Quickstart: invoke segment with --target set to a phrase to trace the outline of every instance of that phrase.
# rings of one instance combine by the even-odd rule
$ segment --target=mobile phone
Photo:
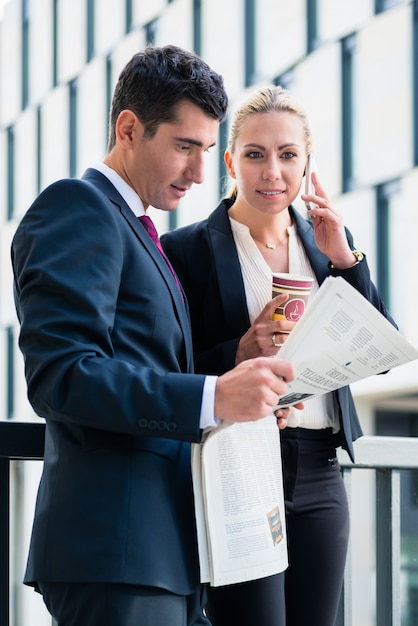
[[[316,164],[313,155],[309,153],[307,161],[305,172],[305,189],[304,193],[308,195],[314,193],[314,190],[311,178],[312,171],[316,171]],[[310,210],[314,207],[309,201],[305,203],[307,209]]]

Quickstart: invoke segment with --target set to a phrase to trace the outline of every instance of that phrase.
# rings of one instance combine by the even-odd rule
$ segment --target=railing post
[[[43,460],[45,429],[45,425],[41,423],[0,422],[0,626],[9,626],[10,620],[10,461],[19,459],[30,460]]]
[[[352,563],[351,540],[350,538],[348,546],[346,565],[345,570],[343,587],[335,623],[335,626],[352,626]],[[351,467],[344,467],[342,470],[348,501],[350,511],[351,511],[352,493],[352,474]]]
[[[0,458],[0,624],[5,625],[9,625],[9,615],[10,611],[9,602],[9,593],[10,589],[9,576],[10,549],[9,545],[10,525],[10,461],[6,458]]]
[[[401,626],[400,589],[399,574],[401,570],[400,549],[400,470],[388,469],[376,469],[376,617],[378,626]]]

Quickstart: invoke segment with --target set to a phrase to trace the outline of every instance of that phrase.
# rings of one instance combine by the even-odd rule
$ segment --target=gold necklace
[[[253,236],[253,239],[260,243],[264,245],[267,249],[274,250],[276,249],[278,245],[282,245],[280,244],[285,242],[279,242],[279,244],[269,243],[264,242],[260,240],[259,240]]]
[[[281,245],[287,245],[289,234],[288,230],[286,229],[285,233],[285,237],[281,242],[280,240],[277,244],[270,242],[265,242],[258,239],[251,234],[252,238],[259,243],[260,243],[270,250],[276,250],[277,247]]]

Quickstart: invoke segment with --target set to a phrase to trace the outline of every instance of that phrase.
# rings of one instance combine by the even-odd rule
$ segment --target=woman
[[[275,355],[296,322],[272,321],[271,272],[283,272],[310,275],[314,278],[311,298],[328,275],[343,276],[393,323],[371,280],[366,258],[354,248],[352,235],[344,227],[341,216],[334,210],[316,174],[311,173],[315,193],[301,196],[311,207],[306,220],[291,206],[301,187],[308,156],[312,151],[312,139],[306,114],[286,90],[280,87],[268,87],[260,90],[239,108],[233,119],[225,161],[228,173],[235,181],[232,192],[205,221],[170,232],[163,239],[163,244],[187,293],[192,321],[197,372],[221,374],[243,360],[259,355]],[[362,433],[350,391],[346,388],[306,401],[303,410],[292,408],[282,426],[282,448],[289,560],[289,566],[284,574],[236,585],[209,589],[207,612],[214,626],[283,626],[334,626],[343,579],[349,531],[349,518],[346,494],[335,450],[342,445],[353,459],[353,443]]]

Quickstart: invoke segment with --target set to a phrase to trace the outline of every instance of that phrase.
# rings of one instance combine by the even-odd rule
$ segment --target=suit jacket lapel
[[[227,322],[232,324],[237,336],[246,332],[250,325],[243,281],[237,252],[232,233],[228,216],[229,201],[224,199],[208,219],[208,231],[211,242],[214,262],[218,279],[221,302]],[[291,206],[289,210],[319,284],[321,284],[329,274],[328,263],[328,258],[317,249],[314,239],[314,233],[312,225]]]
[[[167,264],[146,231],[130,208],[111,182],[100,172],[90,167],[81,178],[91,183],[105,195],[120,211],[123,216],[129,223],[135,234],[158,268],[171,294],[177,314],[178,319],[183,331],[186,347],[187,359],[189,363],[193,353],[191,335],[189,314],[185,296],[185,301],[182,300],[181,295]]]
[[[220,300],[226,322],[230,327],[231,336],[242,336],[248,329],[250,324],[241,269],[237,252],[231,229],[227,211],[229,207],[228,201],[223,201],[215,211],[208,217],[208,228],[219,287]]]

